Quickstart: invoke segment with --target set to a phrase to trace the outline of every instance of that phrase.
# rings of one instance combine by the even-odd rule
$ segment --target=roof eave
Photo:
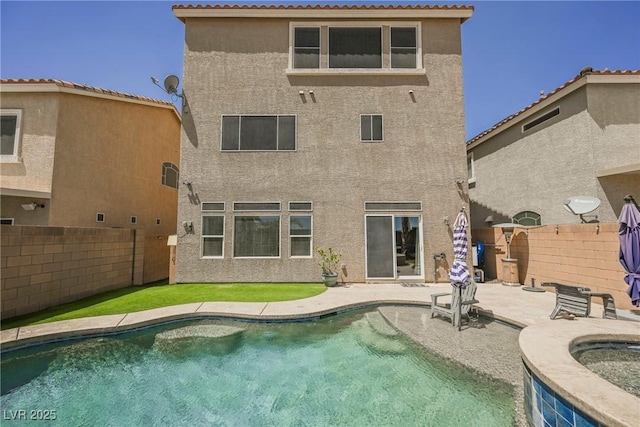
[[[462,23],[471,17],[473,13],[473,7],[457,8],[190,8],[174,7],[173,11],[175,16],[183,22],[188,18],[273,18],[296,19],[408,19],[433,18],[449,18],[460,19]]]
[[[581,76],[577,76],[560,88],[547,95],[520,111],[502,120],[502,124],[497,125],[493,128],[484,131],[469,140],[467,144],[467,151],[470,151],[479,145],[506,130],[521,123],[528,118],[536,114],[573,92],[588,84],[609,84],[640,83],[640,74],[636,71],[618,74],[614,74],[610,72],[598,72]]]
[[[179,122],[182,120],[180,113],[174,105],[165,101],[139,97],[133,95],[127,96],[123,96],[124,94],[117,92],[110,93],[106,90],[92,91],[79,88],[71,87],[52,81],[18,82],[4,80],[0,84],[0,93],[65,93],[92,97],[139,104],[159,108],[165,108],[173,111]]]

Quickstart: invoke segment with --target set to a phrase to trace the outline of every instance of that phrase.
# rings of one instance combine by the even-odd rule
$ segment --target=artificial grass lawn
[[[295,300],[315,296],[324,292],[326,288],[323,284],[305,283],[284,283],[280,284],[268,283],[234,283],[230,284],[198,284],[158,285],[135,287],[130,287],[108,292],[39,312],[3,321],[1,325],[1,330],[56,321],[104,315],[129,313],[168,306],[198,302],[222,301],[229,302],[270,302]]]

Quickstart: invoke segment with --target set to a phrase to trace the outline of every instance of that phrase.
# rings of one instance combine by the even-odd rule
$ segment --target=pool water
[[[589,342],[575,347],[572,352],[574,358],[594,373],[635,396],[640,397],[640,343],[620,342]]]
[[[25,424],[15,414],[38,415],[37,411],[54,411],[54,423],[61,425],[89,425],[112,426],[132,425],[307,426],[512,426],[514,399],[511,387],[429,353],[391,328],[380,327],[379,314],[374,310],[353,312],[315,321],[300,323],[271,323],[227,322],[208,320],[184,322],[127,334],[39,347],[5,353],[2,359],[2,394],[3,426]]]

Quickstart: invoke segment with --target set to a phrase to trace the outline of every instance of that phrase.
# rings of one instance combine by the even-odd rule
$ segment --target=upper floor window
[[[5,162],[17,162],[18,158],[20,135],[21,119],[22,111],[18,109],[0,109],[1,130],[0,151],[0,161]]]
[[[382,27],[329,27],[329,68],[382,68]]]
[[[391,68],[416,68],[417,42],[416,27],[391,27],[390,31],[391,37]]]
[[[293,60],[294,64],[294,68],[320,68],[320,27],[298,27],[294,29],[294,56]]]
[[[541,225],[541,215],[535,212],[529,211],[523,211],[514,215],[512,219],[513,223],[519,224],[525,226],[532,226]]]
[[[162,184],[174,188],[178,189],[179,175],[179,170],[177,166],[169,162],[164,162],[162,166]]]
[[[404,72],[400,69],[417,71],[422,69],[421,52],[421,28],[419,22],[402,22],[400,26],[392,22],[377,22],[373,21],[361,23],[346,22],[319,23],[309,26],[308,22],[291,23],[291,51],[290,68],[299,70],[332,72],[331,70],[372,70],[366,72]]]
[[[274,115],[266,116],[235,115],[222,117],[222,142],[221,147],[222,151],[296,151],[296,117],[292,115]]]

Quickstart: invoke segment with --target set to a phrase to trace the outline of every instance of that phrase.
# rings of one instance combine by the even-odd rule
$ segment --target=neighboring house
[[[640,71],[597,71],[587,67],[573,79],[530,105],[468,141],[468,172],[472,227],[485,227],[491,223],[514,222],[526,225],[540,225],[580,223],[581,219],[564,208],[564,201],[572,197],[588,196],[597,198],[602,202],[599,208],[584,216],[584,220],[606,222],[615,222],[624,203],[623,198],[628,193],[640,198]]]
[[[184,92],[189,113],[183,116],[181,185],[179,190],[178,215],[179,230],[177,248],[177,282],[231,282],[246,281],[320,282],[320,269],[314,247],[331,247],[343,255],[340,281],[353,282],[396,280],[447,281],[448,264],[433,256],[445,252],[450,263],[453,259],[451,225],[462,207],[468,207],[466,191],[461,36],[461,24],[473,14],[469,6],[395,6],[235,6],[225,5],[173,6],[174,13],[185,25]]]
[[[145,229],[144,281],[149,283],[169,276],[169,250],[167,246],[167,236],[175,233],[179,159],[180,117],[175,107],[167,102],[56,80],[1,80],[0,85],[0,110],[2,125],[0,187],[0,214],[3,224],[80,227],[122,227]]]

